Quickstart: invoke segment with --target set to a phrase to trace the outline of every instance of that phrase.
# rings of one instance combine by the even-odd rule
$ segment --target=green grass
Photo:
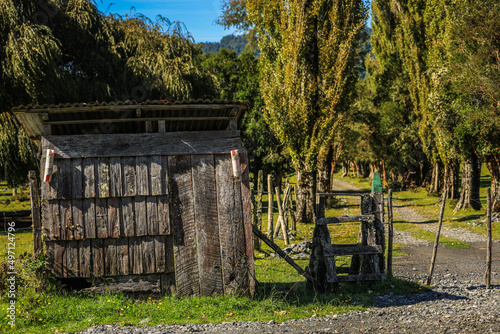
[[[18,189],[17,194],[17,200],[14,199],[12,195],[12,191],[5,182],[0,182],[0,211],[8,211],[25,210],[30,209],[31,205],[30,202],[30,198],[29,187]]]
[[[33,250],[33,235],[31,230],[24,231],[17,231],[14,233],[15,237],[15,247],[14,251],[17,257],[24,254],[32,254]],[[8,236],[7,232],[0,231],[0,254],[2,261],[7,252],[8,252],[8,248],[10,241],[8,241]]]

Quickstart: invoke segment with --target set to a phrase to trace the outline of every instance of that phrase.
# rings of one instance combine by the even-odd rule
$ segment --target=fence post
[[[274,233],[273,226],[273,186],[272,175],[268,173],[268,226],[267,235],[268,237],[272,242],[273,238],[273,231]]]
[[[257,227],[260,231],[262,228],[262,205],[263,185],[264,180],[263,175],[263,171],[259,170],[258,174],[257,187]],[[258,242],[259,248],[260,250],[261,241],[260,237],[259,239],[258,237]]]
[[[486,289],[491,289],[491,277],[492,255],[492,234],[491,211],[491,191],[489,187],[487,190],[487,246],[486,269],[485,277],[486,285]]]
[[[387,273],[390,278],[392,276],[392,272],[393,250],[393,222],[392,201],[392,189],[389,189],[388,196],[388,248],[387,269]]]
[[[276,230],[280,229],[279,228],[280,223],[281,224],[282,232],[285,244],[286,245],[290,244],[289,243],[287,231],[287,227],[284,218],[284,214],[280,194],[281,196],[279,187],[275,187],[275,191],[276,193],[279,216],[278,220],[276,224]]]
[[[436,233],[435,243],[434,244],[433,251],[428,279],[427,280],[427,285],[430,285],[431,283],[436,258],[439,240],[442,224],[445,206],[446,201],[447,197],[447,191],[446,188],[443,194],[443,199],[439,218],[438,229]]]
[[[42,250],[41,221],[40,206],[40,202],[36,172],[32,170],[28,175],[30,187],[31,210],[32,220],[33,235],[34,249],[34,254],[35,256],[39,255]]]

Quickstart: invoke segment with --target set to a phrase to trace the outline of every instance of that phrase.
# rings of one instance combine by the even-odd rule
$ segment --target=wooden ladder
[[[386,279],[384,255],[385,247],[384,224],[384,205],[382,192],[374,192],[370,194],[358,193],[349,195],[361,196],[361,215],[353,216],[325,217],[325,208],[326,198],[330,196],[337,196],[339,193],[318,194],[316,206],[317,215],[313,238],[312,252],[309,267],[305,269],[318,284],[323,291],[336,289],[339,282],[369,281]],[[328,225],[341,223],[345,222],[360,222],[361,225],[357,244],[332,244]],[[334,258],[345,255],[352,255],[350,268],[337,267]]]

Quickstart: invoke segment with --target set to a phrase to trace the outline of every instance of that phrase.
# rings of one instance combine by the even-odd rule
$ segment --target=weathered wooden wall
[[[58,277],[104,277],[151,274],[175,274],[176,291],[182,295],[242,293],[253,294],[253,257],[249,184],[246,152],[233,131],[197,134],[194,138],[188,134],[144,134],[134,139],[142,141],[143,147],[131,142],[129,135],[109,135],[100,141],[90,141],[91,136],[51,136],[42,140],[42,149],[56,149],[54,172],[51,183],[42,183],[42,215],[45,245],[53,273]],[[241,179],[233,179],[230,149],[240,149],[244,174]],[[132,156],[131,144],[138,151]],[[170,150],[157,148],[168,145]]]

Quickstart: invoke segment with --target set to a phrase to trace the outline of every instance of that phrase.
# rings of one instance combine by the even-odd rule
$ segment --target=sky
[[[129,14],[134,15],[138,13],[142,14],[154,20],[158,14],[172,21],[182,21],[197,43],[202,42],[219,42],[222,37],[237,32],[234,30],[226,30],[221,26],[214,23],[221,14],[222,0],[138,0],[128,1],[118,0],[112,1],[106,0],[96,1],[100,12],[124,15]],[[135,6],[135,10],[131,9]]]

